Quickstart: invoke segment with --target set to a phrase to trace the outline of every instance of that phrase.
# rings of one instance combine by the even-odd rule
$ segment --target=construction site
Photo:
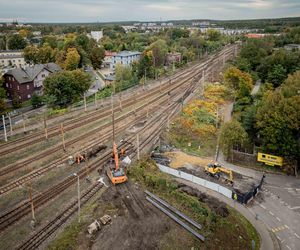
[[[210,159],[204,159],[187,155],[177,150],[150,156],[155,147],[162,144],[162,132],[168,130],[172,121],[182,110],[185,104],[194,99],[203,92],[207,82],[213,82],[219,75],[227,61],[235,57],[238,49],[236,44],[226,46],[220,51],[169,76],[148,84],[135,87],[107,98],[84,111],[76,111],[47,119],[43,117],[29,121],[26,127],[19,127],[8,141],[0,144],[1,167],[0,172],[0,233],[2,241],[1,249],[252,249],[259,249],[260,237],[249,221],[235,210],[216,198],[183,183],[177,178],[160,170],[159,165],[189,174],[217,184],[231,191],[233,200],[240,200],[234,194],[245,195],[261,184],[261,179],[250,178],[230,170]]]

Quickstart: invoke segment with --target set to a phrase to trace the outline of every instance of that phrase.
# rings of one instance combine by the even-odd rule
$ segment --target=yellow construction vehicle
[[[205,167],[205,172],[210,175],[219,179],[221,177],[221,173],[226,173],[230,177],[225,179],[231,182],[229,183],[233,183],[233,174],[232,170],[230,170],[221,166],[219,163],[212,163],[214,164],[209,164],[206,166]]]
[[[108,171],[107,169],[107,174],[113,185],[125,182],[127,181],[126,170],[121,166],[119,166],[119,159],[118,154],[117,147],[115,143],[113,143],[113,151],[114,163],[111,167],[110,165]]]

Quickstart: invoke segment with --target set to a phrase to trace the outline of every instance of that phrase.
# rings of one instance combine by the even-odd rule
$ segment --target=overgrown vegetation
[[[214,84],[209,84],[204,91],[203,98],[193,101],[186,106],[181,114],[172,124],[170,132],[166,135],[172,144],[189,152],[201,155],[202,156],[214,156],[217,139],[217,127],[220,122],[220,116],[219,111],[224,103],[230,98],[230,94],[226,86],[218,83]]]

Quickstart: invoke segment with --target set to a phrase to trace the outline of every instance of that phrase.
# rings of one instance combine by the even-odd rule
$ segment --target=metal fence
[[[179,170],[173,169],[169,167],[159,164],[157,164],[157,165],[162,172],[167,173],[176,177],[178,177],[192,182],[199,185],[203,186],[207,188],[215,191],[231,199],[232,197],[233,199],[233,194],[231,190],[224,187],[218,184],[201,178],[184,172]]]

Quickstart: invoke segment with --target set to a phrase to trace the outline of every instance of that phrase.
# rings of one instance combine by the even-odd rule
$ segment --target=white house
[[[141,52],[133,51],[123,51],[117,54],[112,56],[110,65],[110,69],[113,70],[115,69],[116,65],[116,64],[120,64],[124,66],[129,66],[134,62],[139,60],[140,58]]]
[[[0,67],[7,67],[11,66],[19,68],[22,67],[26,65],[26,63],[24,59],[23,52],[19,50],[2,50],[4,51],[0,51]]]
[[[91,31],[91,37],[97,41],[98,43],[103,37],[103,31]]]

